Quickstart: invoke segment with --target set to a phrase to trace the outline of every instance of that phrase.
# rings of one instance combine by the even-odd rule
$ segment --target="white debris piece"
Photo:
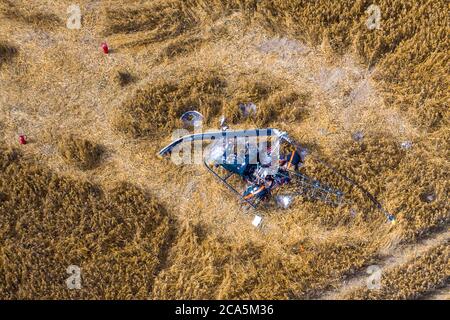
[[[252,224],[254,227],[258,227],[261,223],[262,221],[262,217],[257,215],[255,215],[254,220],[253,218]]]
[[[190,126],[197,127],[201,126],[204,118],[202,114],[197,111],[186,111],[180,118],[180,119],[184,124],[184,125],[188,127]]]
[[[431,202],[435,200],[436,199],[436,195],[434,194],[428,194],[426,197],[427,202]]]
[[[284,208],[282,209],[287,209],[290,205],[292,201],[292,197],[287,195],[282,195],[284,196],[278,196],[276,197],[276,201],[279,207]]]
[[[224,131],[228,130],[229,127],[228,127],[226,118],[223,114],[219,120],[219,125],[220,129]]]
[[[354,141],[358,142],[362,141],[364,137],[364,133],[361,131],[356,131],[358,132],[353,133],[352,138]]]
[[[405,141],[401,143],[401,148],[404,149],[410,149],[412,146],[412,142],[410,141]]]
[[[319,128],[318,130],[319,134],[325,136],[329,134],[328,130],[324,128]]]

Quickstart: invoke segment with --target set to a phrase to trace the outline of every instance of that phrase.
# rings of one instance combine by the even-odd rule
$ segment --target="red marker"
[[[104,54],[108,54],[109,53],[109,49],[107,43],[105,42],[104,41],[101,45],[102,51],[103,49]]]
[[[25,135],[20,135],[19,138],[19,142],[21,145],[25,145],[27,143],[26,139],[27,141],[27,136]]]

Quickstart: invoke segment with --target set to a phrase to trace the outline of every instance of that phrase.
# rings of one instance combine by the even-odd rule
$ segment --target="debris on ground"
[[[109,52],[109,48],[107,43],[106,42],[102,42],[101,44],[101,48],[102,48],[104,54],[108,54]]]
[[[184,113],[183,114],[180,118],[180,119],[183,123],[185,127],[197,127],[201,126],[202,123],[204,118],[202,114],[197,111],[188,111]]]
[[[410,141],[403,141],[401,144],[401,148],[407,150],[411,148],[412,146],[412,142]]]
[[[219,120],[219,128],[224,131],[228,130],[229,126],[227,124],[226,119],[224,115],[223,114]]]
[[[288,195],[281,195],[276,197],[276,201],[279,207],[284,208],[282,209],[287,209],[290,205],[292,201],[292,197]]]
[[[23,145],[27,144],[27,136],[25,135],[20,135],[19,138],[19,142],[22,146]]]
[[[244,117],[248,117],[252,115],[255,115],[257,111],[257,108],[255,104],[251,102],[249,103],[243,103],[239,104],[240,111],[241,111]]]
[[[364,133],[361,131],[356,131],[356,132],[352,134],[352,139],[357,142],[361,142],[364,138]]]
[[[262,217],[257,215],[255,215],[254,220],[253,218],[252,225],[255,227],[259,227],[262,221]]]
[[[433,191],[430,191],[422,193],[420,197],[423,202],[431,203],[432,202],[436,200],[436,193]]]

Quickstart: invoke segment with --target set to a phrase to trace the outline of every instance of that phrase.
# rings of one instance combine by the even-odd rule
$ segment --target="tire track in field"
[[[425,300],[450,300],[450,283],[446,283],[448,284],[444,287],[433,292],[429,294],[424,297]]]
[[[448,225],[443,231],[437,232],[431,236],[419,242],[414,243],[397,247],[391,250],[391,252],[380,260],[376,265],[380,267],[383,273],[395,267],[402,265],[426,252],[432,248],[441,244],[450,239],[450,231]],[[316,299],[329,300],[341,300],[348,293],[358,288],[365,286],[369,275],[366,267],[365,269],[360,270],[353,276],[347,280],[345,280],[337,287],[325,292]],[[448,291],[441,294],[449,297]]]

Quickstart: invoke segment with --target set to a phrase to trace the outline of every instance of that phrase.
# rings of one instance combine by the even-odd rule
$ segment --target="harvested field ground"
[[[449,2],[441,0],[427,1],[377,0],[381,13],[381,28],[370,30],[366,24],[370,1],[200,0],[80,1],[81,29],[67,29],[70,1],[0,0],[0,299],[266,299],[448,299],[449,275],[450,180],[449,73]],[[157,151],[172,140],[172,131],[183,127],[179,117],[187,110],[197,110],[205,116],[204,129],[217,129],[220,116],[225,115],[231,128],[273,127],[286,131],[318,156],[369,190],[398,219],[396,224],[388,224],[384,216],[364,203],[352,214],[348,208],[331,208],[317,202],[298,202],[288,210],[275,209],[264,212],[264,228],[256,230],[251,223],[254,213],[244,212],[236,199],[199,165],[178,166],[156,156]],[[308,159],[305,172],[332,185],[343,183],[327,169]],[[366,268],[374,264],[382,268],[381,290],[369,290],[365,284]],[[80,266],[82,279],[81,289],[71,290],[66,286],[67,266]],[[245,119],[239,111],[239,103],[256,103],[257,113]],[[98,47],[106,40],[111,50],[106,56]],[[18,145],[19,135],[27,135],[28,144]],[[351,138],[356,131],[364,135],[360,142]]]

